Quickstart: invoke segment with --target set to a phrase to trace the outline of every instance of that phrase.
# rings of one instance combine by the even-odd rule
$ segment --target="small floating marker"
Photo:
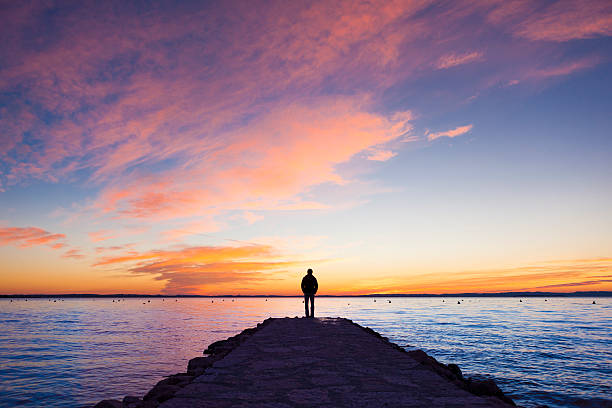
[[[596,304],[596,303],[595,299],[592,303],[592,304]]]
[[[459,302],[458,300],[457,304],[461,304],[460,300]]]
[[[519,298],[519,302],[522,302],[521,298],[520,300]]]
[[[143,302],[143,305],[147,304],[145,303],[147,302]]]
[[[55,302],[56,302],[56,300],[52,301]]]
[[[232,302],[234,302],[234,299],[232,299]]]
[[[266,303],[268,300],[269,299],[265,299]]]
[[[376,302],[376,299],[372,300],[375,302]]]
[[[150,300],[148,300],[148,303],[150,303]]]
[[[442,301],[445,302],[445,300]]]
[[[175,302],[178,302],[178,299],[175,299]]]
[[[11,303],[14,301],[11,299],[10,302]]]
[[[547,302],[547,299],[545,299],[545,302]]]

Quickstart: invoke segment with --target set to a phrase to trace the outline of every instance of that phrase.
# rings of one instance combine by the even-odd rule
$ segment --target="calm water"
[[[0,406],[59,407],[82,406],[107,398],[121,398],[126,395],[141,396],[165,375],[185,371],[188,359],[201,355],[208,344],[235,334],[269,317],[297,316],[304,312],[300,298],[268,299],[251,299],[177,299],[130,299],[113,303],[111,299],[68,299],[55,302],[44,299],[16,300],[0,299]],[[460,304],[452,298],[392,298],[390,303],[383,298],[317,298],[318,316],[343,316],[374,329],[402,346],[421,348],[442,362],[459,364],[465,374],[490,376],[520,405],[528,407],[545,404],[551,407],[585,407],[612,406],[612,298],[601,298],[594,306],[590,298],[554,298],[546,300],[539,298],[467,298]]]

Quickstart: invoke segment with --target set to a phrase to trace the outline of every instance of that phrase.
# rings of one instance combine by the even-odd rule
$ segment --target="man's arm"
[[[318,289],[318,282],[316,278],[314,278],[314,288],[315,294]]]

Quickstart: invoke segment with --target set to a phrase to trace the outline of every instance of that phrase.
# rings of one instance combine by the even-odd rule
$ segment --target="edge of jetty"
[[[111,399],[103,400],[96,404],[93,408],[156,408],[161,404],[175,397],[176,393],[193,383],[195,379],[211,372],[214,364],[220,361],[259,331],[275,321],[286,319],[298,319],[296,318],[268,318],[254,327],[246,329],[234,336],[210,344],[204,352],[205,357],[197,357],[190,360],[186,372],[171,375],[158,382],[155,386],[142,397],[132,396],[125,396],[122,401]],[[377,339],[386,346],[396,350],[410,357],[418,363],[418,368],[430,371],[442,378],[442,382],[449,382],[475,396],[484,397],[491,401],[498,401],[500,406],[515,406],[513,400],[505,394],[492,379],[481,380],[472,378],[465,378],[462,374],[461,369],[455,364],[443,364],[420,349],[408,351],[371,329],[360,325],[349,319],[341,318],[336,318],[332,320],[350,323]],[[381,400],[381,406],[386,405]]]

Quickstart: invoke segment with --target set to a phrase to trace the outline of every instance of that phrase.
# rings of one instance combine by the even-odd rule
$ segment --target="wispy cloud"
[[[205,294],[223,287],[231,291],[232,285],[222,285],[239,282],[242,286],[251,284],[257,285],[277,278],[269,273],[281,271],[304,263],[282,260],[270,245],[256,245],[225,246],[187,247],[175,250],[160,250],[145,252],[127,252],[119,256],[105,257],[100,260],[94,265],[100,267],[119,267],[136,276],[148,275],[165,282],[164,293],[196,293]]]
[[[442,56],[438,61],[436,65],[437,69],[446,69],[457,66],[469,63],[478,61],[483,59],[483,52],[473,51],[475,52],[471,52],[462,54],[456,54],[454,53]]]
[[[51,233],[40,228],[34,227],[7,227],[3,228],[0,228],[0,245],[7,245],[12,244],[24,248],[39,245],[47,245],[54,249],[60,249],[65,245],[62,241],[67,237],[63,234],[59,233]]]
[[[446,131],[431,133],[427,133],[427,139],[430,141],[437,139],[441,137],[446,137],[453,138],[464,134],[468,132],[472,129],[473,125],[471,123],[470,125],[460,126],[456,128]]]
[[[368,160],[377,161],[386,161],[396,156],[398,154],[394,152],[389,150],[374,150],[367,156]]]

